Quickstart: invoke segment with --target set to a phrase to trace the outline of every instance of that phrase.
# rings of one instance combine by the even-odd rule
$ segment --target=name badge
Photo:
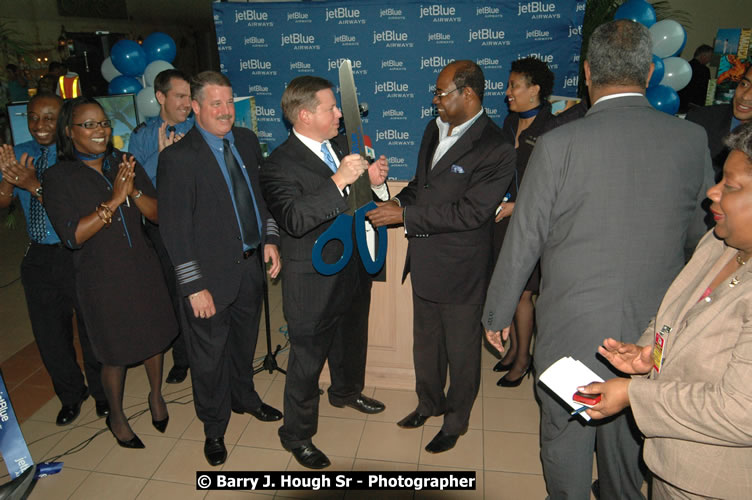
[[[653,359],[654,367],[656,372],[660,373],[662,363],[663,359],[663,353],[666,339],[672,328],[664,324],[660,331],[656,332],[655,337],[655,341],[652,355]]]

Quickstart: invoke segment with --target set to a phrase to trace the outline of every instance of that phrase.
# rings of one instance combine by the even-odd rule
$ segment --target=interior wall
[[[748,0],[715,0],[711,2],[707,0],[670,0],[672,8],[684,10],[690,13],[692,20],[692,25],[685,28],[687,32],[687,42],[681,56],[688,60],[692,59],[695,49],[702,44],[707,44],[712,46],[717,30],[721,28],[752,28],[752,7]]]

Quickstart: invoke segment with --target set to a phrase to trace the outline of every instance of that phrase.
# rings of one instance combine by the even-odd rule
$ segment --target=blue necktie
[[[331,170],[335,173],[337,172],[337,166],[327,147],[327,142],[323,142],[321,146],[321,151],[323,155],[325,163],[329,166]]]
[[[46,213],[38,198],[32,193],[29,210],[28,230],[32,240],[36,242],[41,242],[47,237],[46,228]],[[37,177],[41,184],[43,174],[48,167],[48,147],[41,147],[41,154],[36,163],[35,168]]]

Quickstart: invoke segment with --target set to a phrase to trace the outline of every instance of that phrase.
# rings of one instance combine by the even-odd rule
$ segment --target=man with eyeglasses
[[[101,366],[93,354],[82,316],[77,308],[72,253],[62,245],[49,220],[42,204],[43,194],[41,181],[44,171],[56,163],[56,139],[57,119],[63,100],[55,94],[37,94],[27,104],[28,127],[33,140],[17,145],[15,149],[9,145],[0,147],[0,209],[9,206],[14,194],[19,200],[24,212],[30,241],[21,265],[21,274],[32,331],[43,362],[51,378],[55,392],[63,405],[56,418],[57,425],[63,426],[72,423],[79,415],[82,403],[88,398],[90,392],[94,396],[97,416],[104,417],[110,412],[100,379]],[[76,318],[88,389],[77,361],[73,341],[73,310],[77,311]]]
[[[439,117],[428,124],[421,143],[415,177],[396,197],[366,214],[375,227],[402,223],[409,241],[404,274],[410,273],[413,290],[413,345],[418,403],[417,409],[396,424],[403,428],[420,428],[430,416],[444,415],[442,428],[425,449],[431,453],[440,453],[453,448],[459,436],[467,430],[471,411],[480,386],[480,361],[483,332],[480,322],[487,284],[493,267],[491,237],[494,212],[511,181],[515,166],[515,153],[513,145],[500,129],[486,114],[482,106],[485,79],[481,68],[470,60],[450,62],[439,74],[433,98]],[[450,386],[445,394],[447,370],[451,373]]]

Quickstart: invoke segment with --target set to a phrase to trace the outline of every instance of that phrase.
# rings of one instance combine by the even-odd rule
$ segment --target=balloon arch
[[[150,117],[158,115],[160,111],[153,86],[155,77],[162,71],[173,68],[172,63],[176,55],[176,45],[174,41],[169,35],[159,32],[154,32],[145,39],[142,46],[131,40],[124,39],[119,41],[112,47],[111,55],[104,60],[101,66],[102,76],[109,82],[108,91],[110,95],[136,93],[136,102],[139,113],[142,117]]]

